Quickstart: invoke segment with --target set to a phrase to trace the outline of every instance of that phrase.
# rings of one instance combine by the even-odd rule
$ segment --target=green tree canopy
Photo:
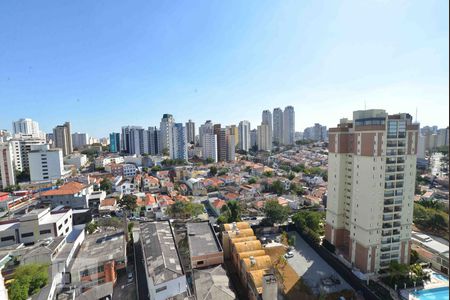
[[[137,206],[136,202],[137,198],[135,195],[124,195],[122,199],[118,200],[118,206],[128,211],[133,211],[135,210]]]
[[[280,224],[285,222],[288,218],[290,210],[289,207],[280,205],[277,200],[270,200],[265,203],[264,211],[266,215],[266,220],[271,224],[279,223]]]
[[[222,205],[221,211],[222,215],[221,216],[224,222],[224,223],[228,223],[237,222],[241,220],[240,216],[241,212],[241,208],[239,204],[236,200],[229,200],[223,207]]]
[[[169,206],[166,212],[170,217],[180,219],[188,219],[194,217],[196,217],[204,212],[204,206],[201,204],[194,203],[181,201],[175,201],[175,203]]]
[[[210,169],[209,173],[213,176],[214,176],[216,175],[218,171],[216,166],[211,166]]]
[[[100,189],[108,194],[110,194],[112,191],[112,183],[110,179],[106,177],[105,178],[104,177],[100,183]]]
[[[48,284],[48,266],[43,264],[26,264],[18,267],[14,274],[14,282],[10,285],[9,290],[9,298],[13,300],[25,300],[29,297],[39,292],[41,288]]]

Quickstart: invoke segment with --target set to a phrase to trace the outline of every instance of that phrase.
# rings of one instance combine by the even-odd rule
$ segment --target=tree
[[[14,274],[14,282],[10,285],[9,290],[9,298],[16,300],[25,300],[29,297],[39,292],[41,288],[48,284],[48,266],[43,264],[26,264],[18,267]]]
[[[117,217],[114,217],[110,218],[102,218],[97,221],[99,227],[103,227],[105,228],[112,227],[116,230],[122,228],[123,228],[123,220]]]
[[[296,225],[300,230],[305,232],[306,231],[319,232],[322,230],[321,225],[322,219],[322,215],[320,212],[312,211],[300,211],[294,215],[292,219]]]
[[[287,178],[290,180],[293,180],[295,177],[296,176],[292,173],[289,173]]]
[[[279,204],[277,200],[270,200],[265,203],[264,211],[266,215],[266,218],[270,224],[280,223],[284,223],[288,219],[289,213],[289,208],[283,206]]]
[[[388,270],[389,278],[389,280],[391,284],[392,285],[399,281],[400,279],[404,278],[408,275],[409,271],[409,269],[408,265],[402,264],[395,260],[390,262]]]
[[[289,237],[288,242],[289,246],[294,246],[296,241],[296,237],[295,235],[291,235],[293,236]]]
[[[218,171],[216,166],[211,166],[210,168],[210,172],[208,172],[212,175],[210,176],[215,176],[217,174],[217,170]]]
[[[112,183],[110,179],[106,177],[105,178],[104,177],[100,183],[100,189],[108,194],[110,194],[112,191]]]
[[[249,166],[248,165],[245,169],[246,172],[250,173],[252,170],[253,169]]]
[[[237,222],[241,220],[240,216],[241,212],[241,208],[239,204],[236,200],[230,200],[221,208],[221,212],[224,217],[225,220],[226,218],[226,223],[228,223]]]
[[[268,177],[272,177],[273,176],[273,172],[269,171],[265,171],[264,173],[263,171],[263,176]]]
[[[181,201],[175,201],[175,203],[169,206],[166,212],[168,215],[174,218],[183,219],[188,219],[194,217],[196,217],[204,212],[204,206],[201,204],[194,203]]]
[[[163,156],[169,156],[169,150],[166,148],[165,147],[162,151]]]
[[[248,181],[249,184],[253,184],[256,183],[257,180],[255,179],[257,178],[251,177]]]
[[[211,158],[207,158],[205,162],[207,163],[205,164],[209,164],[214,162],[215,161]]]
[[[226,168],[222,168],[217,174],[219,176],[221,176],[226,174],[230,171]]]
[[[415,264],[419,259],[419,255],[417,251],[415,250],[411,250],[410,257],[410,262],[411,264]]]
[[[95,232],[95,231],[98,227],[96,223],[92,222],[90,224],[89,222],[86,226],[86,230],[88,234],[91,234]]]
[[[270,192],[275,193],[278,195],[282,195],[285,192],[284,185],[280,180],[275,180],[268,188]]]
[[[298,173],[299,172],[304,172],[305,168],[305,165],[303,164],[299,164],[297,165],[293,167],[292,166],[292,171],[293,171]]]
[[[137,201],[137,197],[134,195],[124,195],[123,198],[118,201],[118,206],[130,212],[135,210],[137,206],[136,199]]]
[[[162,170],[161,166],[157,165],[151,168],[152,173],[153,172],[157,172]]]
[[[10,185],[6,186],[3,190],[4,192],[13,193],[11,192],[16,191],[20,190],[20,186],[17,184],[15,185]]]

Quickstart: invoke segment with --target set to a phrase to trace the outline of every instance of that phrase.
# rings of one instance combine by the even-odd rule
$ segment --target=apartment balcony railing
[[[392,224],[388,223],[384,223],[382,227],[384,229],[388,229],[393,227]]]
[[[391,221],[395,218],[391,215],[387,215],[383,216],[383,221]]]
[[[385,200],[384,203],[385,207],[387,205],[393,205],[394,204],[394,200],[392,199],[387,199],[389,200]]]

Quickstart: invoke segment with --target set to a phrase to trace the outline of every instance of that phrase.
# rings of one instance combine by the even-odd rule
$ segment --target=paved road
[[[134,247],[136,267],[136,276],[135,278],[137,286],[138,294],[138,300],[150,300],[149,295],[147,284],[146,274],[145,269],[143,264],[144,262],[141,245],[139,241],[139,230],[133,230]]]
[[[306,284],[311,287],[315,294],[319,294],[321,288],[327,293],[330,293],[347,289],[352,290],[351,286],[340,277],[337,272],[320,257],[296,232],[291,232],[290,235],[295,235],[296,243],[293,251],[294,257],[288,259],[288,262],[298,275],[304,279]],[[329,277],[332,275],[340,280],[340,284],[337,284],[325,287],[321,285],[321,279]]]
[[[118,272],[118,276],[116,284],[113,291],[113,295],[112,299],[115,300],[129,299],[132,300],[136,299],[136,289],[135,282],[134,267],[131,267],[128,272],[127,270],[120,270],[120,272]],[[133,282],[129,283],[128,284],[127,273],[130,271],[133,272]]]

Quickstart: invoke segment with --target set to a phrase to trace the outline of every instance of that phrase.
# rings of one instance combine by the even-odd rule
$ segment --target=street
[[[143,259],[141,244],[139,240],[139,230],[133,229],[134,248],[135,258],[136,271],[135,282],[137,286],[138,296],[137,300],[150,300],[149,295],[147,284],[146,273],[143,263],[144,263],[144,257]]]

